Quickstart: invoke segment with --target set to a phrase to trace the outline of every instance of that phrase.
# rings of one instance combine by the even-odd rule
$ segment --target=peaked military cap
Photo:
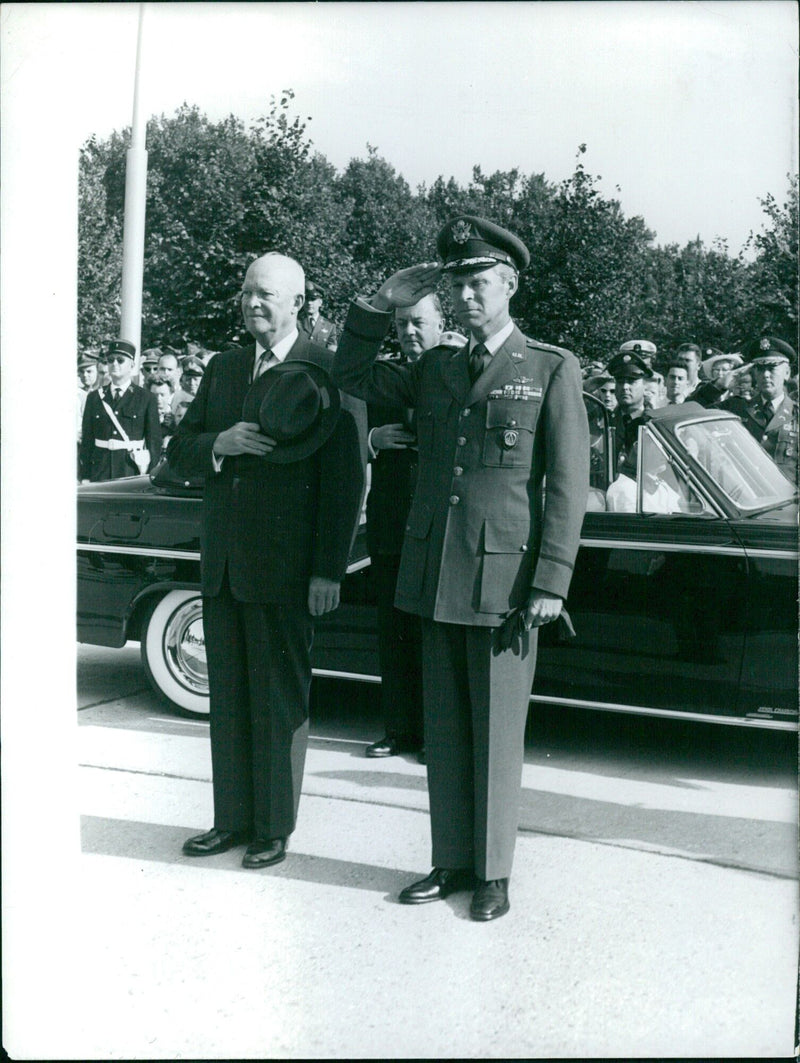
[[[142,365],[157,365],[160,357],[162,353],[161,348],[154,348],[146,349],[142,354]]]
[[[323,293],[321,289],[311,281],[307,281],[305,287],[305,295],[306,301],[309,301],[323,298]]]
[[[97,367],[97,357],[90,353],[83,353],[79,355],[77,366],[80,369],[93,366]]]
[[[794,368],[797,362],[797,355],[793,348],[787,343],[773,336],[763,336],[756,340],[752,341],[748,346],[745,352],[747,361],[752,364],[757,364],[778,359],[787,361]]]
[[[625,379],[652,378],[653,374],[651,369],[638,353],[632,352],[617,353],[608,363],[607,372],[615,379]]]
[[[655,344],[650,341],[644,340],[630,340],[620,344],[619,353],[634,353],[641,357],[648,358],[653,358],[657,353],[657,348]]]
[[[120,339],[109,341],[107,353],[107,358],[114,354],[123,355],[133,360],[136,353],[136,349],[135,345],[127,341]]]
[[[461,215],[446,224],[437,236],[437,250],[444,262],[443,271],[462,269],[486,269],[501,263],[508,265],[518,271],[524,270],[530,262],[530,254],[524,243],[514,234],[491,221],[471,215]]]
[[[182,372],[187,375],[201,377],[204,375],[205,367],[201,360],[194,356],[190,356],[183,359],[182,364]]]

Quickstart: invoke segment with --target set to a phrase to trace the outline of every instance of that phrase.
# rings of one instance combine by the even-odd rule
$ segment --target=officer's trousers
[[[478,877],[487,880],[510,877],[518,823],[525,728],[536,659],[538,631],[533,628],[506,651],[497,649],[497,629],[444,623],[423,618],[423,666],[424,722],[431,821],[433,867],[447,868],[472,868]]]

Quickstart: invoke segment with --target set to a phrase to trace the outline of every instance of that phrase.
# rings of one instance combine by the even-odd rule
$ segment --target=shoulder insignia
[[[564,357],[568,356],[575,357],[574,353],[567,349],[557,346],[544,343],[540,341],[531,339],[526,337],[526,343],[529,349],[543,351]]]

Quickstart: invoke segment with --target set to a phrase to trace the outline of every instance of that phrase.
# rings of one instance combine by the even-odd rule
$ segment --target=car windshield
[[[687,423],[677,427],[676,436],[688,452],[705,469],[740,510],[748,512],[761,510],[784,504],[794,499],[796,490],[738,419],[728,418]]]

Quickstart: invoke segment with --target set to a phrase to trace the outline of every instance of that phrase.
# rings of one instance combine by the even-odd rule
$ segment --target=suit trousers
[[[308,736],[308,712],[311,675],[310,655],[314,621],[303,606],[239,602],[232,596],[226,569],[219,595],[203,597],[203,615],[210,690],[210,734],[213,772],[214,824],[218,829],[246,832],[268,839],[287,837],[294,829],[301,789]]]
[[[386,733],[390,737],[410,739],[422,743],[423,737],[422,680],[422,653],[420,617],[395,609],[394,600],[400,556],[375,553],[372,557],[371,571],[374,582],[377,607],[379,657],[381,676],[381,703]]]
[[[472,868],[478,877],[487,880],[510,877],[518,825],[525,728],[537,654],[538,630],[533,628],[507,650],[497,648],[497,629],[445,623],[422,619],[424,716],[432,842],[432,865],[444,868]]]

